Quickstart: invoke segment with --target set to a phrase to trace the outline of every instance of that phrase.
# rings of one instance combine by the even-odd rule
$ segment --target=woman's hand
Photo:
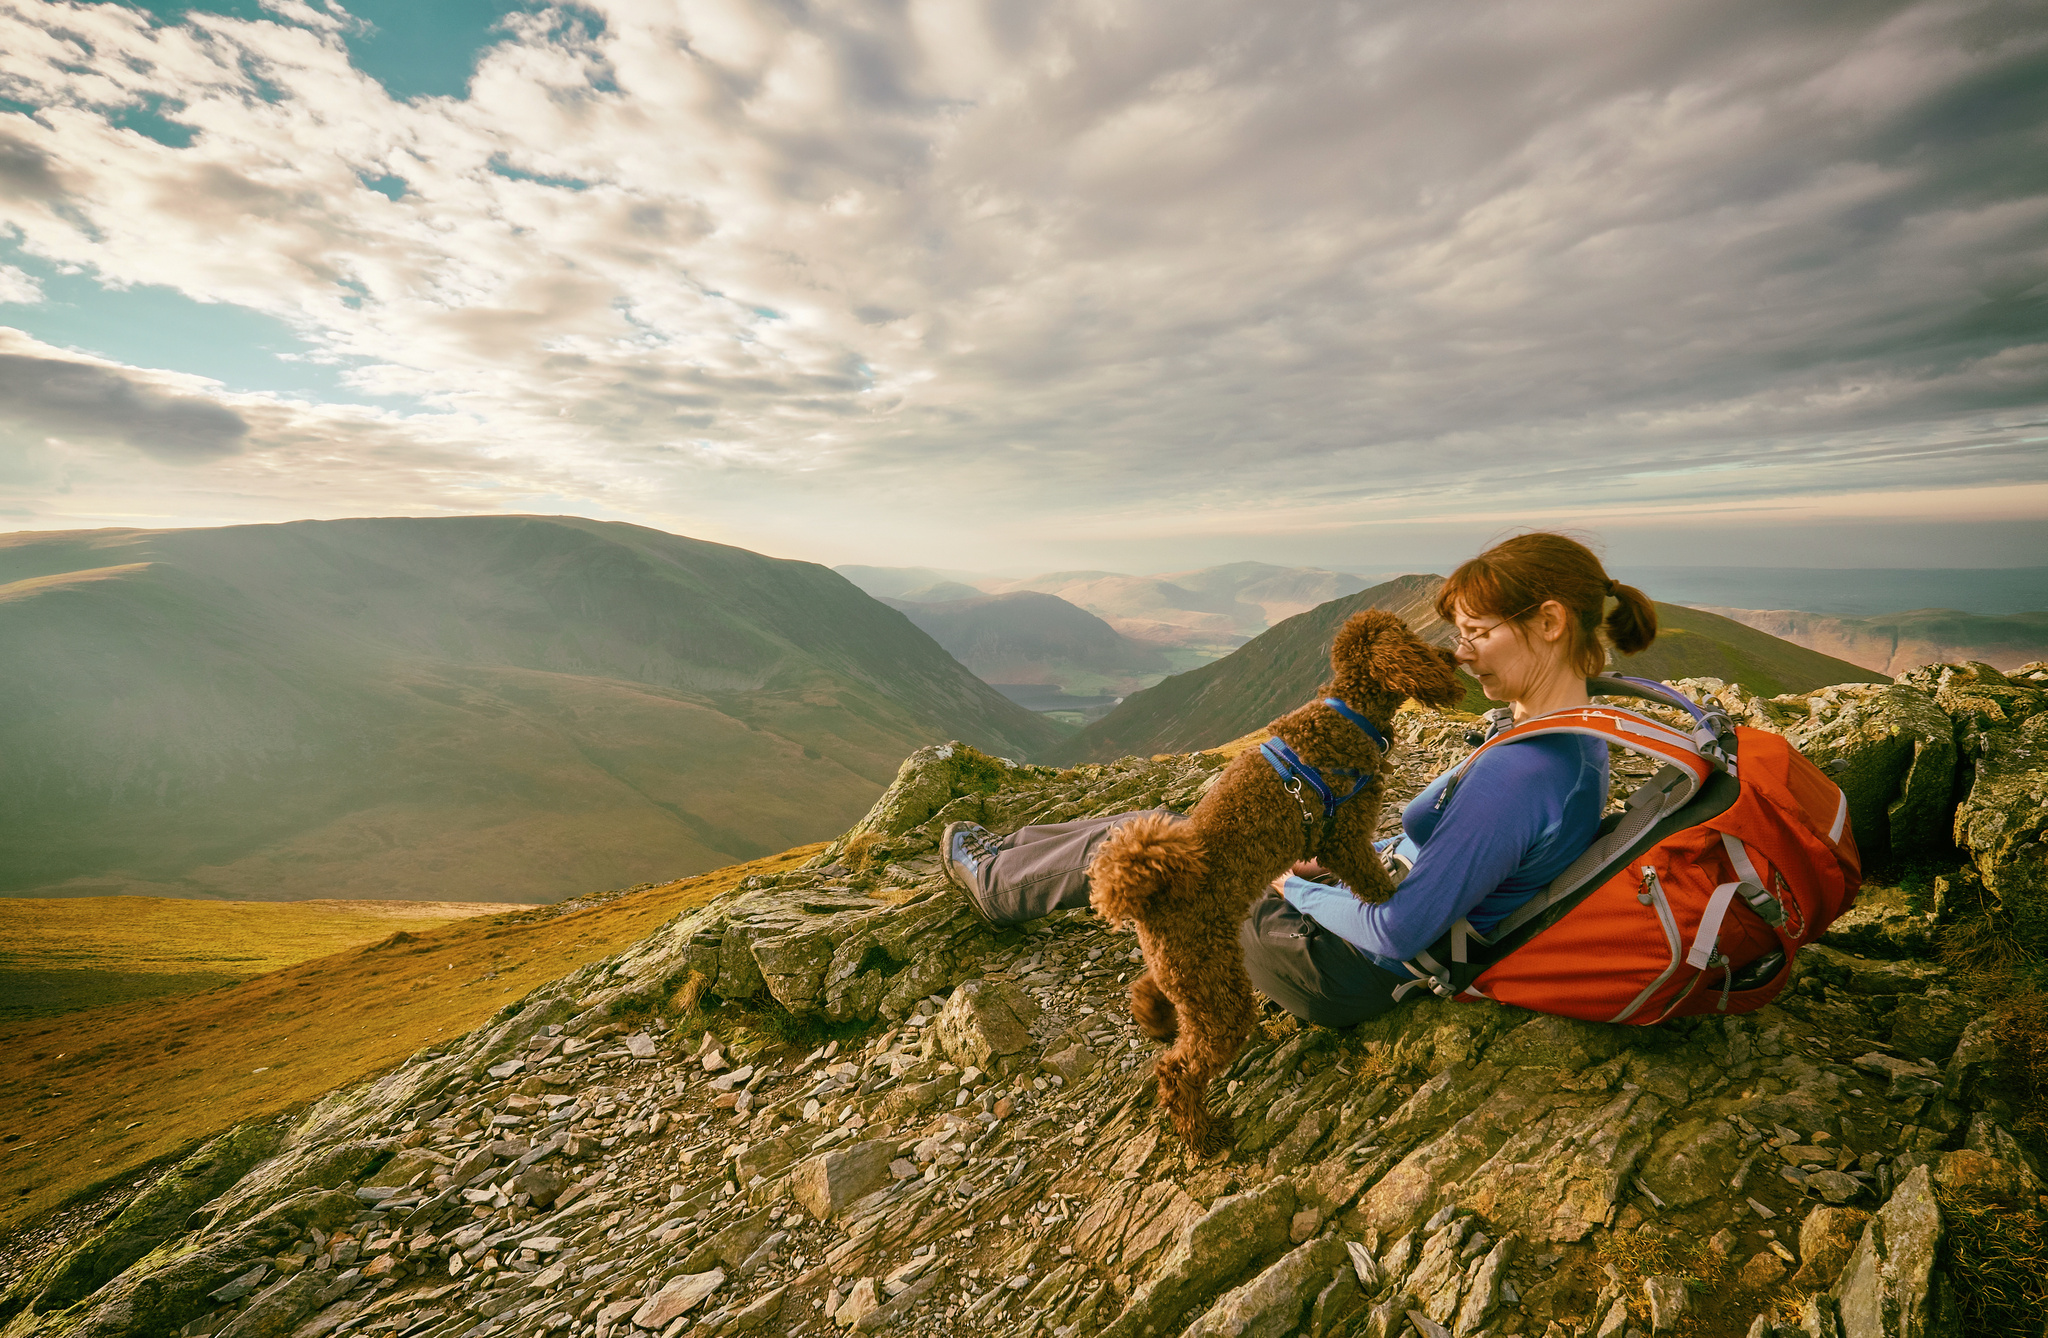
[[[1295,862],[1289,870],[1273,880],[1271,887],[1275,893],[1282,893],[1285,879],[1290,875],[1313,881],[1329,876],[1327,872],[1316,859]]]

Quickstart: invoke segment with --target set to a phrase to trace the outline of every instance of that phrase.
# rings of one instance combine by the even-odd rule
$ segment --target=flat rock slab
[[[935,1023],[939,1044],[955,1064],[991,1069],[998,1058],[1023,1051],[1032,1042],[1029,1027],[1039,1016],[1039,1006],[1009,982],[968,980],[955,989]]]
[[[672,1280],[638,1306],[632,1314],[631,1322],[637,1327],[659,1331],[716,1291],[726,1281],[724,1270],[714,1269],[704,1273],[687,1274]]]
[[[889,1141],[867,1140],[832,1149],[800,1162],[792,1174],[791,1189],[798,1202],[819,1220],[830,1219],[871,1192],[891,1182],[890,1164],[896,1159],[897,1145]]]

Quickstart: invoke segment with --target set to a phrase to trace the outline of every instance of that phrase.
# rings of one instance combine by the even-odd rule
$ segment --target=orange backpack
[[[1723,713],[1696,705],[1665,684],[1607,674],[1587,682],[1594,696],[1630,696],[1682,707],[1696,724],[1689,733],[1626,709],[1593,706],[1552,713],[1503,730],[1484,742],[1459,769],[1490,748],[1557,733],[1591,735],[1665,764],[1628,797],[1624,811],[1604,819],[1592,845],[1545,889],[1482,937],[1463,919],[1406,965],[1415,978],[1397,989],[1396,996],[1424,986],[1452,999],[1484,998],[1584,1020],[1644,1024],[1703,1012],[1747,1012],[1773,1000],[1789,980],[1795,954],[1852,905],[1860,883],[1860,865],[1841,790],[1780,735],[1733,725]]]

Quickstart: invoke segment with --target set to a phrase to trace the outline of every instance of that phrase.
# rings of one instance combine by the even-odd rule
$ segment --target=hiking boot
[[[988,874],[990,862],[998,852],[997,838],[983,827],[970,822],[956,821],[944,827],[940,844],[941,866],[950,882],[961,891],[970,906],[983,921],[993,926],[997,924],[982,902],[982,884]]]

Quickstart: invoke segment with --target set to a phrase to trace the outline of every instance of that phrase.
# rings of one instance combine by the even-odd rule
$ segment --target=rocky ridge
[[[1706,679],[1686,685],[1760,727],[1782,730],[1845,783],[1855,821],[1903,857],[1952,859],[1928,906],[1878,887],[1801,964],[1780,1004],[1746,1015],[1631,1029],[1430,999],[1344,1033],[1271,1017],[1215,1092],[1238,1134],[1225,1157],[1193,1162],[1155,1117],[1145,1042],[1123,1007],[1136,941],[1081,911],[992,932],[943,884],[933,852],[938,828],[963,816],[999,827],[1194,800],[1222,759],[1203,754],[1055,770],[1016,766],[957,745],[920,750],[867,818],[804,870],[751,881],[619,954],[537,990],[470,1035],[280,1124],[238,1128],[193,1153],[89,1237],[14,1272],[4,1334],[430,1335],[559,1334],[596,1338],[764,1333],[1212,1334],[1624,1338],[1629,1334],[1954,1335],[1987,1314],[1951,1238],[1975,1213],[2041,1221],[2044,1163],[2003,1023],[1929,955],[1950,920],[1984,915],[2021,934],[2042,906],[2043,671],[1948,665],[1906,681],[1764,700]],[[1470,720],[1418,711],[1401,717],[1395,794],[1409,792],[1464,751]]]

